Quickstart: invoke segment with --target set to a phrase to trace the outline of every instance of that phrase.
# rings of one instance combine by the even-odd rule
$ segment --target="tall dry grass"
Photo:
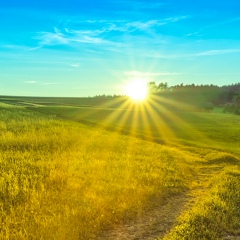
[[[0,239],[94,239],[103,229],[110,228],[140,214],[155,201],[161,201],[188,188],[193,178],[193,167],[189,162],[193,163],[194,159],[188,155],[175,149],[106,131],[85,126],[77,123],[57,120],[53,118],[29,111],[23,108],[8,108],[2,105],[0,109],[0,219]]]

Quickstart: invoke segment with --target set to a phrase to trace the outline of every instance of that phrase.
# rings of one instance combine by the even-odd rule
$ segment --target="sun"
[[[147,97],[148,92],[147,85],[146,81],[140,79],[136,79],[132,81],[126,86],[126,95],[128,96],[132,99],[136,101],[144,101]]]

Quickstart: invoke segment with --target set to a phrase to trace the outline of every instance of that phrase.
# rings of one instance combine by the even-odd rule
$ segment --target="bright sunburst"
[[[140,79],[138,79],[131,81],[126,87],[126,92],[127,96],[128,96],[132,99],[136,101],[144,101],[146,99],[148,92],[147,85],[145,81]]]

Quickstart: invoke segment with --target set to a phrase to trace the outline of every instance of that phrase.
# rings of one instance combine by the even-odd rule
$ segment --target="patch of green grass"
[[[173,111],[171,112],[165,109],[160,109],[154,110],[141,108],[125,109],[84,108],[74,107],[44,107],[36,109],[49,114],[55,114],[58,116],[76,121],[81,121],[81,120],[98,123],[103,127],[107,128],[112,127],[117,131],[123,130],[131,135],[139,135],[149,139],[180,147],[183,146],[192,146],[202,148],[208,148],[230,152],[240,155],[239,144],[240,146],[240,131],[239,116],[235,115],[215,113],[204,113]]]
[[[234,167],[228,167],[220,174],[218,176],[214,176],[211,182],[211,187],[203,196],[199,196],[193,207],[180,217],[178,223],[164,239],[175,240],[182,240],[180,239],[189,240],[208,240],[225,239],[228,237],[233,237],[233,239],[240,235],[240,214],[239,216],[240,208],[240,170],[239,165]]]

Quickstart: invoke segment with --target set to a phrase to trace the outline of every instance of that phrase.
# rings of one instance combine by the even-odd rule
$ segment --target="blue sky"
[[[78,0],[59,1],[53,0],[44,1],[9,0],[0,2],[0,95],[57,96],[92,96],[100,94],[124,94],[124,90],[127,83],[132,80],[138,78],[146,81],[167,82],[170,86],[178,84],[208,84],[225,85],[240,82],[240,0],[205,0],[197,1],[164,0],[160,1],[142,0],[90,0],[86,1]]]

